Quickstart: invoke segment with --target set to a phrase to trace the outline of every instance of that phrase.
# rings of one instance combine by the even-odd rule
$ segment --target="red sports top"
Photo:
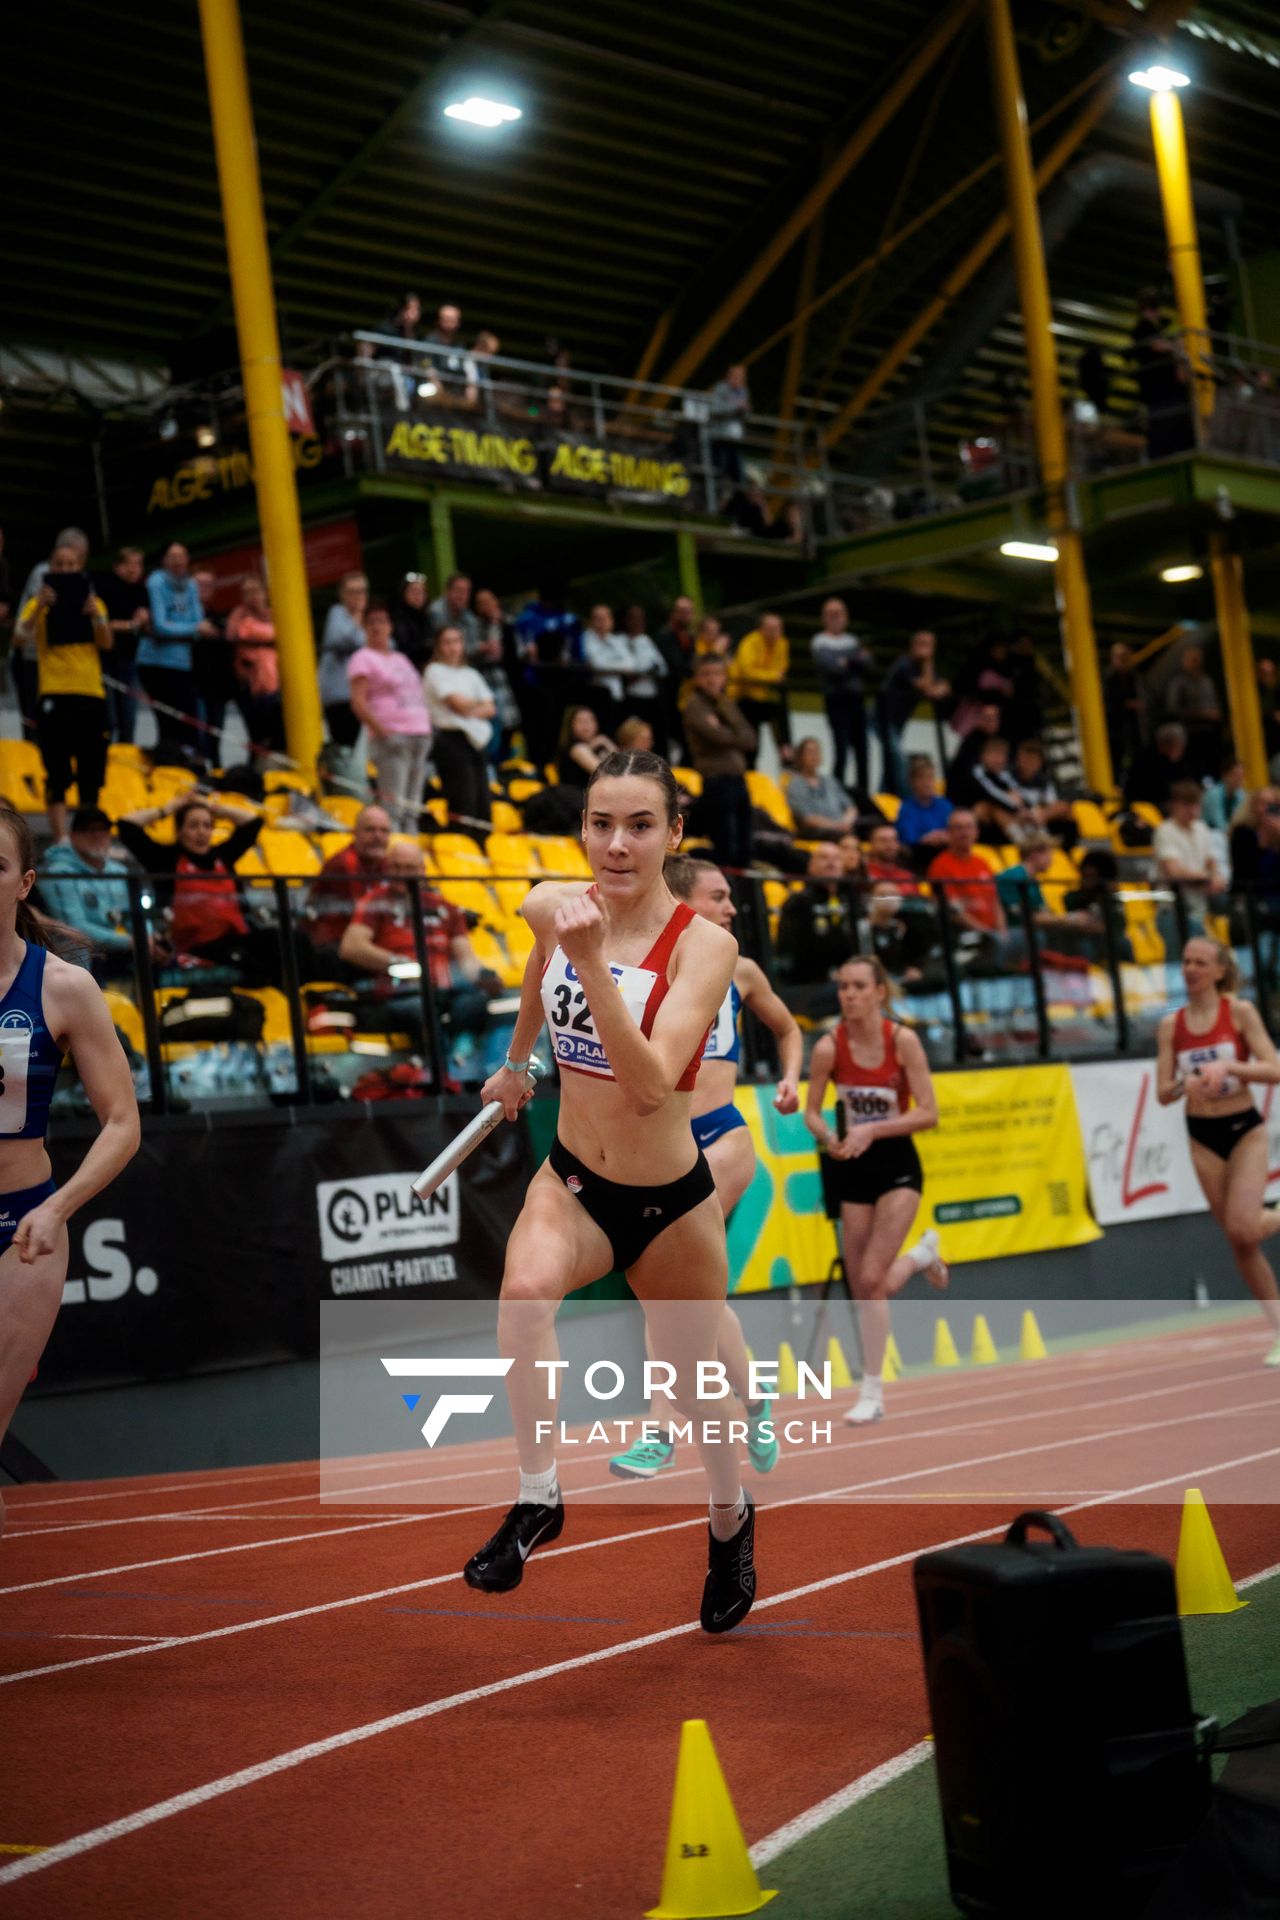
[[[882,1017],[881,1027],[884,1056],[880,1066],[870,1067],[854,1060],[846,1028],[842,1020],[835,1030],[836,1055],[833,1079],[850,1126],[895,1117],[907,1111],[910,1103],[907,1077],[894,1049],[895,1022]]]
[[[555,1058],[560,1069],[584,1073],[611,1080],[615,1078],[578,977],[562,948],[557,944],[542,975],[541,996]],[[610,963],[610,972],[629,1012],[646,1038],[650,1032],[670,984],[666,970],[677,941],[695,915],[688,903],[678,902],[670,918],[639,967]],[[674,1090],[685,1092],[693,1089],[706,1042],[705,1033]]]
[[[1228,998],[1220,996],[1214,1024],[1205,1033],[1195,1033],[1187,1026],[1184,1009],[1180,1008],[1176,1014],[1173,1035],[1173,1048],[1177,1065],[1185,1077],[1195,1070],[1215,1060],[1245,1062],[1250,1056],[1248,1044],[1233,1022]],[[1230,1076],[1224,1084],[1224,1093],[1236,1093],[1245,1084]]]

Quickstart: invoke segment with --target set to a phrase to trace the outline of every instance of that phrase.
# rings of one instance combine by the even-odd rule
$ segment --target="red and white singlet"
[[[836,1056],[833,1080],[849,1126],[896,1118],[907,1111],[910,1103],[906,1074],[894,1051],[895,1022],[883,1017],[881,1023],[884,1057],[879,1067],[869,1067],[854,1060],[844,1022],[835,1029]]]
[[[1173,1047],[1177,1066],[1184,1079],[1213,1061],[1244,1062],[1249,1059],[1249,1047],[1232,1020],[1229,1000],[1224,996],[1219,999],[1217,1016],[1211,1028],[1203,1034],[1194,1033],[1186,1023],[1184,1008],[1176,1013],[1173,1035]],[[1241,1091],[1246,1083],[1229,1074],[1223,1084],[1223,1095],[1232,1095]]]
[[[557,945],[544,971],[541,984],[541,997],[555,1059],[560,1070],[579,1072],[610,1080],[615,1078],[578,977],[562,948]],[[666,970],[677,940],[694,917],[694,909],[680,901],[640,966],[610,964],[610,972],[628,1012],[645,1036],[649,1036],[659,1008],[670,987]],[[690,1091],[694,1087],[706,1040],[705,1035],[677,1084],[676,1091]]]

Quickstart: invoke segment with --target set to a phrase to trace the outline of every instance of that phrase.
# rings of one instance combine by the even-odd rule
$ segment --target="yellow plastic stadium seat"
[[[32,741],[0,739],[0,794],[22,812],[35,812],[44,808],[45,786],[43,763],[36,747]]]
[[[503,940],[517,973],[518,978],[535,946],[535,941],[532,931],[523,919],[513,919],[504,924],[503,931]]]
[[[265,828],[259,837],[258,844],[266,867],[272,874],[284,876],[308,876],[319,871],[321,860],[314,845],[304,834],[296,830]]]
[[[136,1052],[145,1054],[145,1029],[140,1009],[124,993],[112,988],[104,988],[104,995],[114,1024],[124,1035]]]
[[[874,804],[888,822],[896,822],[902,805],[902,798],[896,795],[885,793],[879,793],[873,796]]]
[[[537,852],[543,872],[560,879],[591,878],[591,869],[581,842],[567,835],[555,836],[531,836],[531,841]]]
[[[497,880],[492,883],[492,890],[496,896],[504,924],[512,919],[520,916],[520,911],[532,883],[524,878],[518,879]]]
[[[1100,842],[1106,846],[1110,841],[1110,830],[1108,821],[1096,802],[1085,799],[1079,799],[1072,802],[1072,816],[1083,840]]]
[[[464,877],[478,876],[485,877],[490,873],[490,859],[470,836],[446,832],[432,836],[432,850],[436,867],[442,875]]]
[[[492,827],[498,832],[518,834],[522,831],[523,821],[519,809],[504,798],[495,798],[491,804]]]
[[[348,794],[325,794],[322,803],[324,810],[333,818],[340,821],[349,828],[354,828],[356,819],[366,803],[357,796]]]
[[[148,780],[151,804],[162,804],[174,795],[194,788],[196,783],[195,776],[190,769],[176,766],[158,766],[151,769]]]
[[[756,769],[751,769],[745,774],[752,804],[767,813],[774,822],[789,832],[794,832],[795,822],[789,805],[781,789],[772,777]]]
[[[321,859],[325,863],[335,854],[343,850],[351,844],[352,836],[349,832],[328,831],[321,833],[318,837]]]
[[[545,765],[543,771],[546,784],[553,785],[559,784],[559,774],[556,765],[552,762]]]
[[[108,769],[117,766],[122,766],[146,775],[150,767],[150,759],[144,749],[134,743],[112,743],[108,748]]]
[[[495,873],[526,878],[540,878],[542,873],[541,862],[532,838],[522,833],[493,832],[488,838],[488,853],[491,870]]]
[[[106,779],[100,793],[100,804],[113,820],[118,820],[121,815],[147,807],[151,801],[143,774],[121,763],[108,766]]]
[[[703,790],[703,776],[695,767],[683,764],[672,769],[677,782],[696,797],[701,797]]]
[[[502,981],[504,986],[518,984],[519,974],[514,968],[505,947],[487,927],[479,926],[470,930],[468,937],[473,951],[481,966],[492,970]],[[516,976],[514,980],[510,977],[514,972]]]
[[[508,792],[512,801],[520,805],[534,794],[544,789],[545,781],[535,777],[530,778],[520,777],[512,780],[508,788]],[[501,828],[500,831],[518,832],[520,827],[511,828]]]
[[[267,795],[285,790],[311,793],[314,785],[303,772],[288,770],[272,770],[264,773],[263,780],[264,790]]]
[[[463,911],[479,915],[482,921],[492,923],[501,919],[497,901],[487,885],[482,880],[445,877],[438,881],[437,888],[442,897]]]
[[[974,854],[988,866],[993,874],[999,874],[1009,863],[1003,856],[1003,850],[977,841],[973,849]]]
[[[1160,811],[1153,803],[1137,800],[1132,803],[1130,810],[1136,817],[1151,826],[1153,830],[1159,827],[1163,821],[1163,816]]]
[[[432,798],[426,802],[423,810],[442,828],[448,828],[449,816],[448,803],[442,798]]]

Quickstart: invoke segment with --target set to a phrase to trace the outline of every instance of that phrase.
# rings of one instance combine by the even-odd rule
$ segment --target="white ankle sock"
[[[527,1474],[522,1470],[520,1474],[519,1502],[526,1504],[541,1504],[553,1506],[557,1503],[558,1493],[557,1468],[554,1462],[546,1472],[539,1474]]]
[[[710,1501],[709,1506],[709,1519],[712,1533],[717,1540],[728,1541],[738,1532],[747,1515],[746,1496],[741,1487],[733,1502],[723,1505]]]
[[[860,1399],[878,1404],[883,1404],[883,1377],[879,1374],[864,1373],[860,1385]]]
[[[911,1264],[913,1271],[920,1272],[925,1270],[936,1263],[939,1257],[939,1244],[936,1231],[931,1228],[925,1231],[916,1245],[906,1251],[905,1257]]]

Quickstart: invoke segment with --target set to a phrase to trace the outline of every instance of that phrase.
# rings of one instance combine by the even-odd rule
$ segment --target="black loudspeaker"
[[[975,1544],[924,1555],[914,1569],[952,1897],[963,1913],[1040,1920],[1113,1920],[1139,1914],[1206,1814],[1210,1788],[1207,1754],[1190,1701],[1172,1566],[1150,1553],[1081,1547],[1055,1515],[1033,1511],[1017,1518],[1001,1544]],[[1027,1540],[1032,1527],[1049,1532],[1051,1544]]]

